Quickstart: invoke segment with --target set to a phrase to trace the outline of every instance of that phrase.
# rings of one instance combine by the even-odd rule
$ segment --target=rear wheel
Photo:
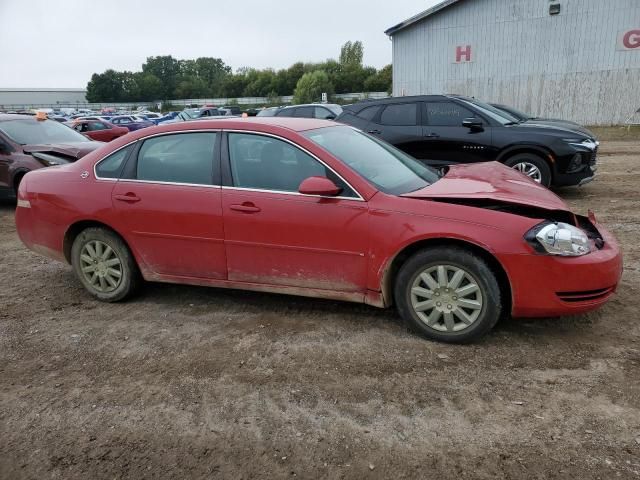
[[[500,317],[502,309],[500,289],[495,275],[483,259],[466,250],[460,248],[440,247],[419,252],[405,262],[398,274],[394,288],[395,299],[398,311],[410,328],[428,338],[449,343],[466,343],[474,340],[491,330]]]
[[[71,252],[72,265],[76,274],[88,292],[100,300],[110,302],[123,300],[135,291],[139,283],[139,273],[134,259],[128,248],[121,238],[111,231],[101,228],[88,228],[81,232],[74,241]]]
[[[551,170],[547,162],[536,154],[524,153],[522,154],[517,154],[505,161],[505,165],[515,169],[526,175],[538,183],[548,187],[551,183],[552,177]]]

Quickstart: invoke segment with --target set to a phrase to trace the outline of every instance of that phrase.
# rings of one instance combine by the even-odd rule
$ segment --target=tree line
[[[318,63],[308,63],[298,62],[285,69],[259,69],[244,67],[235,72],[219,58],[203,57],[192,60],[181,60],[168,56],[149,56],[139,72],[108,70],[102,73],[94,73],[87,85],[87,100],[92,103],[113,102],[129,102],[197,98],[230,98],[259,96],[273,98],[294,94],[297,103],[319,101],[319,94],[383,91],[391,91],[391,64],[379,69],[363,65],[363,44],[359,41],[344,43],[338,60],[331,59]]]

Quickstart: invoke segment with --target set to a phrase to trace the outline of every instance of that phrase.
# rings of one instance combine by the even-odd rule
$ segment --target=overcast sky
[[[360,40],[364,43],[365,64],[380,67],[391,62],[391,42],[383,32],[391,26],[436,4],[437,0],[240,0],[0,0],[0,87],[85,87],[92,73],[109,69],[139,71],[147,56],[170,55],[180,59],[195,58],[202,56],[218,57],[235,70],[242,66],[284,68],[297,61],[318,61],[338,57],[340,46],[348,40]]]

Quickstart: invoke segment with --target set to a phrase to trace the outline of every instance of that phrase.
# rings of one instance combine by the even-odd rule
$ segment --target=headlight
[[[599,146],[599,142],[588,139],[566,138],[562,140],[573,146],[578,147],[586,148],[593,151]]]
[[[568,256],[581,256],[590,253],[589,240],[587,234],[582,230],[569,224],[561,222],[553,223],[546,223],[546,222],[535,227],[525,235],[525,239],[538,251],[543,251],[551,255]]]
[[[52,166],[63,165],[69,163],[68,161],[59,157],[50,154],[39,152],[32,153],[33,157],[38,160],[46,166]]]

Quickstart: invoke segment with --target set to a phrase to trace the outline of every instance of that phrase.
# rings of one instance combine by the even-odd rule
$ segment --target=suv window
[[[96,165],[95,170],[96,175],[101,178],[119,178],[124,167],[125,161],[129,153],[133,148],[135,144],[132,144],[119,150],[106,157]]]
[[[405,104],[387,105],[382,114],[380,123],[384,125],[403,126],[410,126],[417,125],[416,117],[417,115],[417,103],[407,103]]]
[[[297,192],[302,181],[311,176],[321,176],[329,178],[338,186],[343,189],[339,196],[358,197],[355,193],[330,169],[303,151],[284,141],[271,137],[255,134],[229,133],[229,155],[233,185],[237,187],[290,192]]]
[[[213,180],[214,147],[217,137],[216,133],[210,132],[188,133],[166,135],[145,140],[138,154],[136,178],[140,180],[179,183],[211,185]]]
[[[376,115],[380,109],[382,107],[378,106],[371,106],[365,108],[358,113],[357,116],[367,121],[371,121]]]
[[[434,126],[462,126],[462,122],[465,118],[478,117],[472,111],[462,106],[452,102],[429,102],[425,104],[426,112],[426,124]]]

